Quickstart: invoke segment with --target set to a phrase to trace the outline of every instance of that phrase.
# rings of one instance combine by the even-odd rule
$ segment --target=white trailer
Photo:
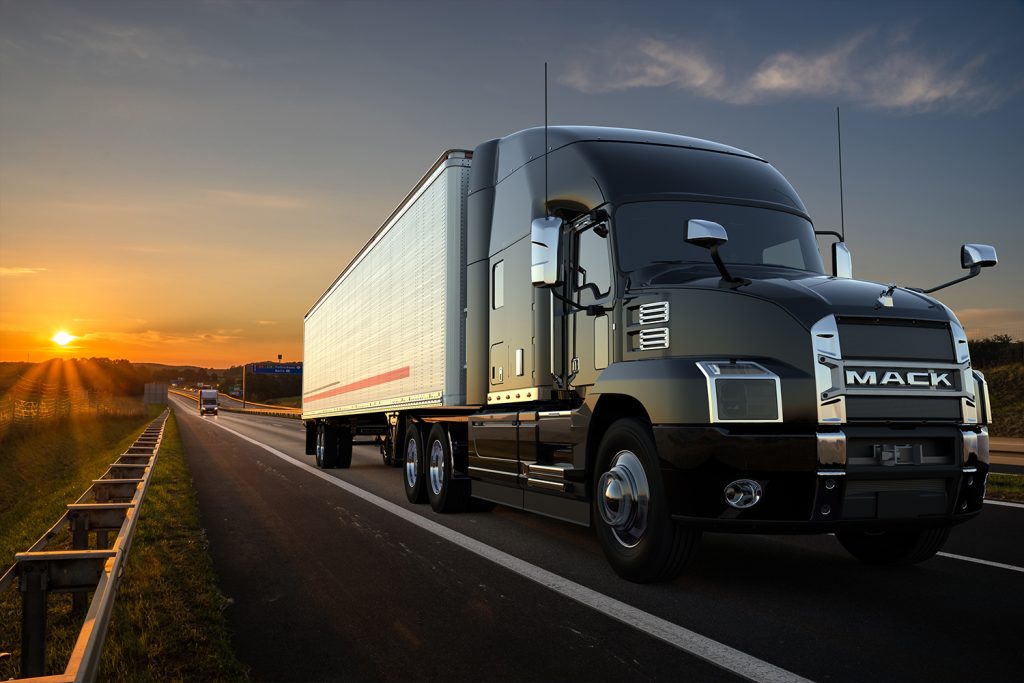
[[[443,154],[304,317],[304,362],[301,417],[324,424],[332,418],[371,414],[382,415],[399,410],[461,405],[465,404],[466,202],[471,154],[465,151],[450,151]],[[350,446],[339,456],[343,467],[351,456]]]

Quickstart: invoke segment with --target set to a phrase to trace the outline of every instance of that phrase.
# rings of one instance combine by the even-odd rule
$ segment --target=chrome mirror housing
[[[833,270],[833,276],[843,278],[853,278],[852,261],[852,255],[845,242],[836,242],[832,244]]]
[[[998,261],[996,250],[993,246],[982,244],[965,244],[961,246],[961,266],[965,269],[991,267],[996,265]]]
[[[547,216],[548,217],[533,219],[531,226],[531,275],[533,287],[552,287],[558,284],[558,275],[561,252],[560,247],[563,222],[559,217]]]
[[[727,230],[720,224],[712,221],[700,219],[690,219],[687,223],[685,241],[698,247],[709,248],[726,243],[728,240]]]

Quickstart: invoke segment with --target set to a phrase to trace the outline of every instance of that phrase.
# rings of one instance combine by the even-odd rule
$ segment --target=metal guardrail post
[[[19,587],[22,594],[22,632],[21,677],[43,676],[45,671],[47,604],[47,585],[48,569],[42,564],[24,566],[19,573]]]
[[[69,512],[69,517],[72,533],[72,547],[76,550],[84,550],[88,549],[89,528],[89,516],[74,512]],[[88,593],[81,591],[75,591],[72,596],[72,609],[75,614],[82,614],[87,610],[88,604]]]

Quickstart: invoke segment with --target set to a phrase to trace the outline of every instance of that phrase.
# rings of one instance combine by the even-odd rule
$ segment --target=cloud
[[[603,58],[597,53],[590,55],[597,60],[587,62],[577,61],[572,63],[560,79],[563,83],[583,92],[596,93],[626,90],[634,88],[671,86],[709,94],[713,94],[721,86],[724,76],[720,68],[712,64],[706,57],[690,47],[677,47],[661,40],[646,39],[636,42],[630,50],[614,50]]]
[[[260,326],[273,326],[278,324],[278,321],[268,320],[256,320],[256,324]]]
[[[99,20],[83,14],[67,28],[57,28],[47,31],[42,38],[52,45],[66,50],[83,58],[90,58],[121,66],[136,64],[163,67],[193,69],[230,69],[238,67],[235,62],[200,46],[183,30],[169,27],[156,28],[132,23]]]
[[[78,338],[88,342],[112,342],[117,344],[150,347],[191,345],[192,344],[223,344],[233,342],[241,338],[241,330],[228,330],[196,331],[188,333],[173,333],[157,330],[148,329],[137,331],[105,331],[83,334]]]
[[[990,111],[1022,87],[1021,83],[998,87],[983,73],[987,57],[978,54],[960,62],[949,56],[927,54],[914,47],[907,32],[892,32],[885,35],[871,29],[847,37],[825,49],[814,52],[785,51],[770,55],[753,68],[735,69],[733,75],[712,57],[684,40],[640,39],[610,47],[607,52],[591,52],[572,62],[559,81],[584,93],[599,93],[641,88],[670,87],[695,93],[710,100],[739,104],[752,104],[796,96],[851,101],[870,108],[899,111],[922,111],[940,108]]]
[[[28,275],[33,275],[47,271],[47,268],[41,267],[0,267],[0,277],[10,277]]]

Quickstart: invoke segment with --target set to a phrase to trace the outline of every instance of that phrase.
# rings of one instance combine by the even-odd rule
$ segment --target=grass
[[[147,495],[119,595],[99,671],[98,679],[116,681],[191,681],[196,680],[247,681],[246,671],[234,655],[223,610],[229,603],[218,589],[205,533],[200,524],[197,502],[173,414],[168,423],[154,478]]]
[[[296,396],[292,397],[288,397],[268,399],[260,402],[270,405],[295,408],[301,408],[301,396]]]
[[[218,591],[181,442],[172,416],[168,422],[152,481],[146,497],[120,589],[100,665],[99,679],[118,681],[247,680],[246,673],[232,651],[228,629],[222,613],[226,598]],[[0,545],[5,563],[30,545],[61,516],[65,504],[74,501],[136,437],[150,418],[77,420],[44,429],[8,433],[0,445],[2,471],[16,476],[0,478],[0,504],[14,501],[0,512]],[[71,612],[71,596],[56,594],[49,597],[47,674],[62,672],[81,625],[81,618]],[[20,597],[16,589],[0,594],[0,651],[13,654],[0,662],[0,681],[16,676],[20,667]],[[20,493],[13,499],[8,495],[12,490]],[[35,521],[19,520],[25,514]]]
[[[988,477],[986,493],[986,498],[991,499],[1024,503],[1024,475],[994,473],[990,473]]]
[[[32,425],[15,425],[0,438],[0,535],[0,572],[12,565],[15,554],[26,550],[62,516],[67,504],[75,501],[135,439],[142,430],[161,410],[155,406],[150,414],[131,417],[78,417]],[[0,594],[0,652],[12,653],[12,657],[0,661],[0,681],[15,676],[20,666],[20,597],[16,588]],[[48,642],[52,644],[47,663],[47,671],[62,672],[79,626],[70,627],[70,595],[55,595],[50,598],[52,610],[49,616]],[[53,549],[68,546],[66,533],[47,548]]]
[[[990,428],[991,436],[1024,438],[1024,363],[1017,363],[988,367],[982,369],[989,386],[989,391],[993,407],[993,422]]]

